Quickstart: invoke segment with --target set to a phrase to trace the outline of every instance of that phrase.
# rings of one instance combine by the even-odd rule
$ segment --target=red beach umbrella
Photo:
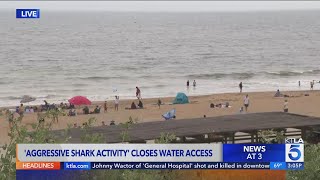
[[[70,103],[74,105],[91,105],[91,101],[85,97],[83,96],[76,96],[68,100],[69,102]]]

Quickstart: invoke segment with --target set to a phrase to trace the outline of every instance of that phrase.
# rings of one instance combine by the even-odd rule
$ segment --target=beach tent
[[[174,109],[171,110],[162,115],[162,117],[166,120],[174,119],[176,116],[176,110]]]
[[[174,98],[173,104],[185,104],[189,103],[188,96],[187,98],[186,94],[179,92],[181,93],[177,93],[175,100]]]

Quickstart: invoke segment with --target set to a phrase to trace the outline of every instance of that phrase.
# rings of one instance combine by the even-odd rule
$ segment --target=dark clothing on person
[[[134,102],[132,102],[131,107],[131,109],[137,109],[137,108]]]
[[[138,106],[139,108],[143,108],[143,104],[142,101],[139,101]]]

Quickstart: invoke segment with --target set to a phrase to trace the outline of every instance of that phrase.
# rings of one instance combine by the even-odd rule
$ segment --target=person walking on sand
[[[141,99],[141,92],[139,88],[137,86],[136,89],[136,97],[139,99]]]
[[[118,111],[119,103],[119,96],[115,96],[115,111]]]
[[[20,104],[20,106],[18,110],[19,115],[22,116],[23,116],[24,112],[23,104]]]
[[[189,86],[189,79],[186,84],[187,86],[188,88]]]
[[[104,104],[104,113],[108,112],[107,111],[107,101],[105,101]]]
[[[242,90],[243,86],[241,81],[239,85],[240,93],[242,93]]]
[[[289,101],[285,100],[284,105],[284,112],[286,112],[287,114],[288,110],[288,102]]]
[[[160,110],[160,107],[162,103],[159,97],[157,104]]]
[[[244,99],[245,112],[246,111],[247,113],[249,105],[250,101],[248,95],[249,94],[247,94]]]
[[[196,81],[194,80],[193,82],[193,86],[196,87]]]

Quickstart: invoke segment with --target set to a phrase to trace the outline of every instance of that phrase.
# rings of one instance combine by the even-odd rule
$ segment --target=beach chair
[[[162,115],[162,117],[166,120],[174,119],[176,116],[176,110],[174,109],[171,110]]]

